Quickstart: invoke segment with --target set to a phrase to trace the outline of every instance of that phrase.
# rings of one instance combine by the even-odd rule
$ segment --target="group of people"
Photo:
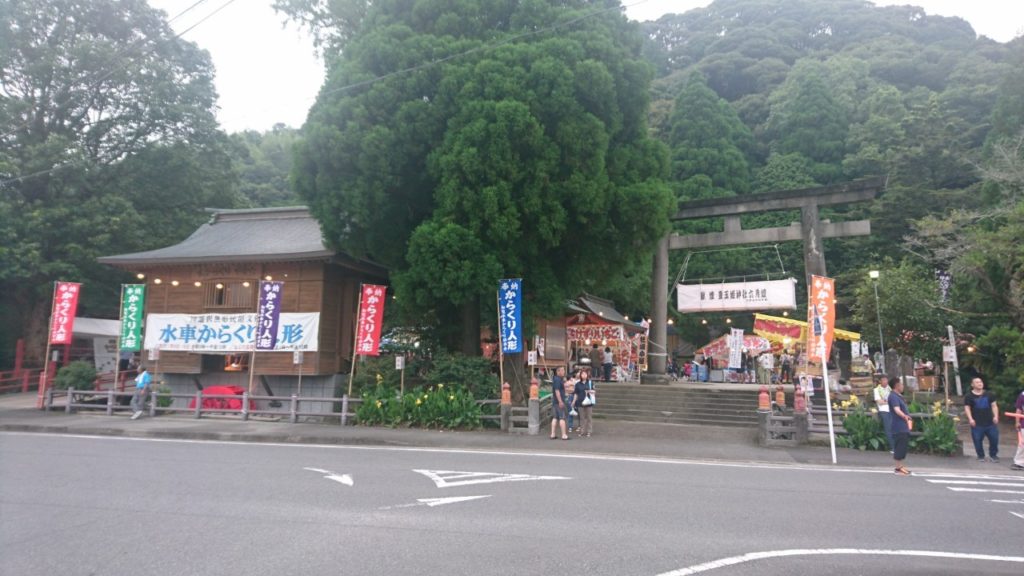
[[[552,380],[552,415],[550,439],[554,440],[560,437],[563,440],[569,440],[569,434],[575,432],[581,438],[590,437],[592,433],[592,415],[593,407],[596,403],[596,387],[587,369],[578,369],[571,378],[565,379],[565,367],[558,367]],[[577,426],[574,428],[574,417]]]
[[[872,393],[895,464],[895,473],[899,475],[910,475],[909,471],[904,465],[913,424],[913,420],[903,394],[904,386],[903,379],[896,377],[882,377]],[[995,395],[986,389],[982,378],[976,377],[971,380],[971,390],[964,396],[964,413],[970,426],[972,440],[978,461],[986,462],[985,440],[988,439],[988,462],[999,463],[999,407]],[[1024,413],[1024,391],[1016,399],[1015,411],[1017,415],[1015,427],[1018,434],[1018,446],[1011,469],[1019,471],[1024,470],[1024,442],[1019,441]]]
[[[582,347],[573,349],[573,353],[572,360],[579,364],[585,365],[590,367],[588,372],[592,371],[591,375],[596,378],[603,377],[603,381],[608,382],[612,381],[613,371],[615,362],[614,358],[614,354],[610,346],[605,346],[602,350],[595,341],[589,349]]]

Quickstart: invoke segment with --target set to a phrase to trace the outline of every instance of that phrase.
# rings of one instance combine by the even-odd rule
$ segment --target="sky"
[[[323,81],[324,73],[322,62],[315,57],[311,39],[293,24],[284,25],[285,18],[272,10],[272,0],[207,0],[170,24],[178,32],[197,25],[182,36],[210,52],[216,71],[216,85],[219,95],[218,119],[225,131],[268,130],[279,122],[295,128],[302,125]],[[930,15],[959,16],[968,21],[977,33],[1005,43],[1024,32],[1024,3],[1020,0],[906,0],[898,1],[874,0],[877,5],[919,5]],[[623,0],[628,18],[641,21],[656,19],[665,13],[681,13],[710,4],[710,0]],[[171,19],[195,4],[197,0],[149,0],[151,6],[165,11]]]

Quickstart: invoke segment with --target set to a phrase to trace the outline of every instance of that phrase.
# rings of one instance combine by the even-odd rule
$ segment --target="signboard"
[[[732,328],[728,339],[729,351],[729,358],[728,367],[731,369],[737,369],[742,368],[742,352],[744,345],[744,329]]]
[[[257,324],[255,349],[259,351],[267,351],[274,350],[276,343],[280,312],[280,299],[283,292],[283,281],[261,281],[259,288],[259,300],[257,316]]]
[[[621,325],[583,325],[579,326],[566,326],[567,339],[571,341],[588,341],[623,340],[627,338],[626,332]]]
[[[395,355],[395,370],[403,370],[405,367],[405,358],[402,354]]]
[[[499,306],[499,322],[501,351],[505,354],[522,352],[521,297],[522,279],[504,279],[499,282],[498,296]]]
[[[54,293],[49,339],[49,344],[70,344],[72,340],[73,326],[77,308],[77,304],[80,287],[80,283],[57,282]]]
[[[356,355],[379,356],[380,335],[383,315],[386,286],[365,284],[361,290],[361,298],[356,345]]]
[[[528,353],[528,360],[527,362],[529,366],[533,366],[537,365],[538,361],[538,356],[536,350],[529,350]]]
[[[809,360],[821,362],[829,357],[835,329],[835,292],[834,279],[812,275],[810,284],[808,288],[808,323],[809,327],[807,349]]]
[[[300,350],[295,350],[293,353],[293,365],[302,365],[304,362],[304,352]]]
[[[145,285],[141,284],[122,284],[119,349],[125,351],[140,351],[142,343],[142,323],[144,307]]]
[[[233,314],[150,314],[146,317],[144,346],[148,351],[157,348],[167,351],[186,351],[220,353],[244,352],[253,351],[256,337],[257,313]],[[318,351],[319,312],[304,313],[280,313],[274,351]]]
[[[786,280],[709,284],[677,285],[677,310],[682,313],[695,312],[736,311],[780,309],[796,309],[795,291],[796,280],[791,278]]]
[[[942,352],[943,362],[949,362],[956,363],[958,360],[955,346],[947,345],[942,346]]]

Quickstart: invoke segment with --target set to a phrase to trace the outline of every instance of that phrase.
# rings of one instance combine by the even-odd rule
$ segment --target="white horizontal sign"
[[[784,280],[710,284],[677,285],[677,304],[679,312],[699,312],[792,309],[796,308],[795,292],[796,280],[792,278]]]
[[[149,350],[211,352],[216,353],[244,352],[253,350],[256,330],[256,312],[233,314],[150,314],[146,317],[144,347]],[[278,335],[274,351],[318,351],[319,312],[307,313],[281,313],[278,328]]]

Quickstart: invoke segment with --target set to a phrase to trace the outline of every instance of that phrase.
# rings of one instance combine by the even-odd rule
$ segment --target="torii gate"
[[[658,243],[653,264],[652,303],[653,307],[649,337],[648,371],[642,380],[652,383],[661,383],[665,379],[667,331],[668,277],[669,250],[673,250],[803,240],[805,270],[807,280],[812,275],[826,276],[823,238],[861,236],[870,234],[870,220],[864,220],[835,223],[819,220],[819,207],[872,200],[885,189],[887,177],[877,177],[840,184],[813,188],[777,191],[759,194],[682,202],[672,220],[678,221],[712,217],[725,217],[724,232],[681,236],[672,232]],[[746,230],[742,229],[740,217],[745,214],[794,209],[801,209],[801,221],[790,226]]]

